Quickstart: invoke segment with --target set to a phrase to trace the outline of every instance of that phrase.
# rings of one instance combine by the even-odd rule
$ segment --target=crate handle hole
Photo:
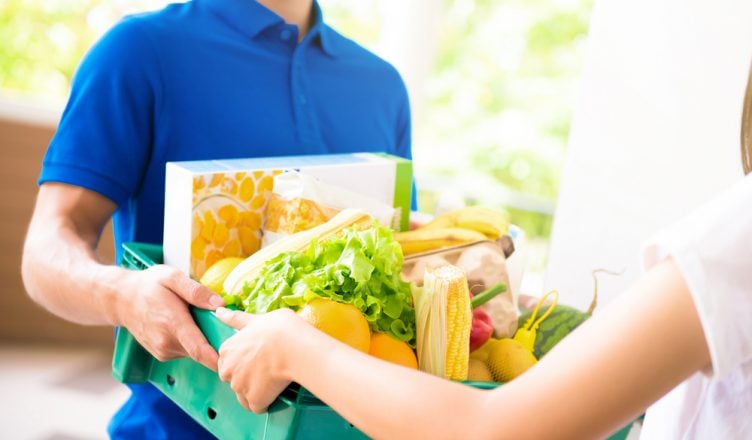
[[[175,380],[171,375],[167,375],[166,378],[167,383],[169,386],[173,386],[175,384]]]
[[[208,408],[207,413],[209,419],[213,420],[215,419],[217,415],[216,411],[212,408]]]

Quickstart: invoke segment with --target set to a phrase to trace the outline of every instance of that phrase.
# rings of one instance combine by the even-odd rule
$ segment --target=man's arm
[[[71,321],[89,325],[117,325],[126,327],[143,346],[158,359],[165,360],[188,355],[210,368],[216,369],[217,355],[195,325],[188,310],[188,303],[204,308],[213,309],[222,304],[221,298],[170,266],[158,265],[144,271],[130,271],[114,266],[103,264],[98,260],[95,250],[104,226],[116,208],[113,202],[100,194],[80,187],[54,183],[41,185],[25,242],[22,266],[23,281],[31,298],[54,314]]]

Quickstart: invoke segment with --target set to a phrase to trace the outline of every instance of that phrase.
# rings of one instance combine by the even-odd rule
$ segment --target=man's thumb
[[[245,312],[239,311],[235,311],[222,307],[218,307],[215,312],[218,318],[223,322],[231,327],[237,329],[241,329],[250,323],[253,319],[253,315]]]

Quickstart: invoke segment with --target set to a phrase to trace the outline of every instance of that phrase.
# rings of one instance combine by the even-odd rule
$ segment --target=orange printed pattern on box
[[[192,211],[192,229],[190,253],[190,271],[194,278],[200,278],[209,266],[221,259],[227,257],[246,257],[257,251],[261,244],[261,229],[263,225],[264,211],[272,191],[275,175],[282,173],[282,170],[261,170],[263,171],[215,173],[193,176]]]

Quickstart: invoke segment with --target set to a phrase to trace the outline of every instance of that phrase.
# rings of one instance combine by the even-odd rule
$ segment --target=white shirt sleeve
[[[721,379],[733,370],[752,358],[752,173],[677,224],[660,232],[646,244],[643,254],[643,266],[647,269],[669,256],[673,258],[689,287],[704,331],[712,362],[712,371],[706,371],[715,379]]]

